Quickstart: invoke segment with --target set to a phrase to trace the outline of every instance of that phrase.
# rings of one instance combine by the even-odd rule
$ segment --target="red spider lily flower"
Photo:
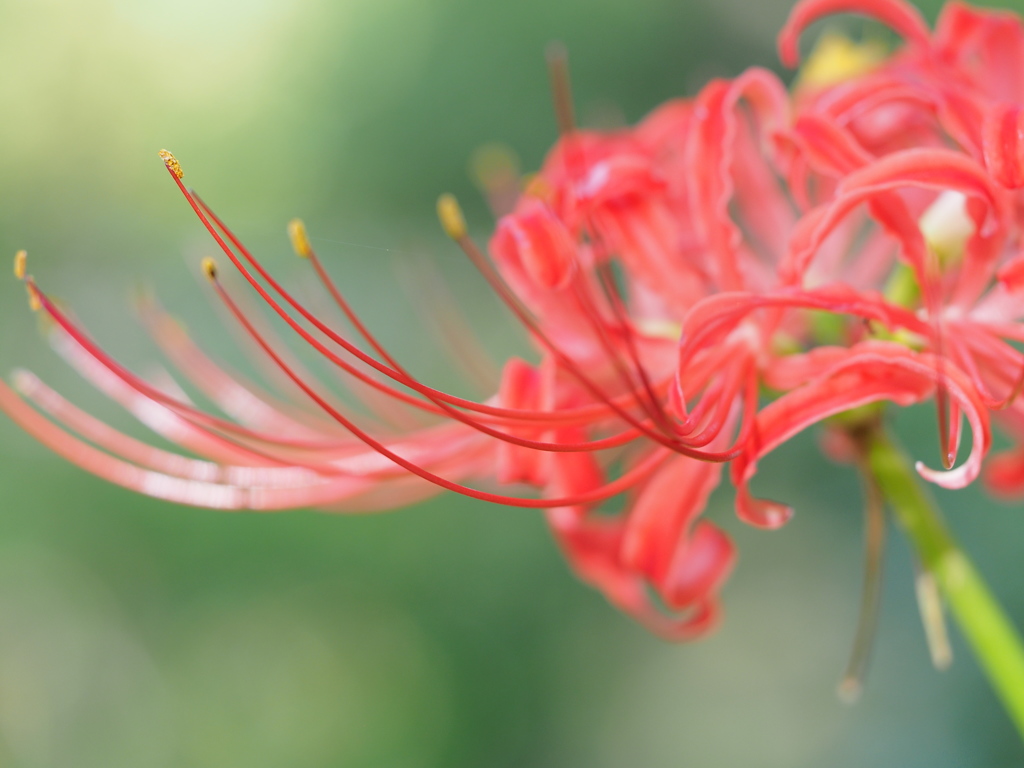
[[[897,0],[804,0],[796,5],[778,41],[784,63],[796,65],[800,32],[830,12],[860,12],[891,26],[907,43],[891,56],[832,40],[817,50],[791,93],[764,69],[709,83],[694,99],[670,101],[632,128],[605,134],[575,129],[556,67],[563,135],[494,232],[486,255],[470,237],[456,202],[446,195],[438,203],[442,225],[530,335],[537,361],[508,360],[494,396],[480,401],[454,396],[416,379],[375,337],[332,281],[298,220],[290,224],[291,239],[348,321],[347,331],[323,319],[278,281],[192,189],[171,153],[161,153],[173,181],[230,264],[296,338],[350,378],[370,413],[348,409],[296,362],[220,278],[212,259],[202,265],[217,297],[276,374],[292,382],[300,398],[285,403],[216,364],[151,300],[141,307],[146,327],[183,377],[217,407],[217,413],[196,407],[175,380],[144,379],[113,360],[26,272],[23,253],[15,264],[33,303],[51,319],[51,343],[85,378],[186,454],[153,448],[92,418],[25,371],[0,388],[0,407],[38,439],[83,468],[133,490],[176,502],[225,509],[321,508],[354,511],[395,507],[444,489],[500,504],[546,510],[550,527],[575,571],[616,605],[664,636],[680,640],[708,632],[719,616],[719,593],[735,561],[734,544],[701,514],[729,461],[740,519],[759,527],[778,528],[792,515],[784,504],[757,499],[748,488],[762,455],[815,423],[867,404],[937,402],[943,469],[918,466],[923,477],[945,487],[961,487],[978,477],[990,443],[990,416],[1024,439],[1024,405],[1016,397],[1024,377],[1024,357],[1008,343],[1023,340],[1019,294],[1024,287],[1019,225],[1023,185],[1024,32],[1017,18],[950,4],[933,35],[912,6]],[[992,463],[988,479],[1002,492],[1024,491],[1023,446]],[[964,418],[974,437],[969,457],[954,468]],[[480,488],[488,483],[536,490],[534,497]],[[621,512],[602,512],[602,501],[625,494]],[[426,427],[397,429],[412,416],[426,418]],[[779,395],[762,405],[762,386]]]
[[[898,328],[919,335],[917,347],[935,354],[944,464],[951,465],[955,456],[962,402],[945,403],[948,377],[959,376],[971,384],[975,410],[992,411],[1012,435],[1020,437],[1022,404],[1019,399],[1024,359],[1008,342],[1020,340],[1018,301],[1020,250],[1017,108],[1024,102],[1024,87],[1017,64],[1024,56],[1024,27],[1016,16],[951,3],[944,9],[933,36],[910,6],[894,2],[843,4],[808,1],[797,7],[779,41],[784,59],[794,59],[799,29],[823,13],[835,10],[857,10],[877,16],[906,37],[907,48],[867,73],[838,85],[803,94],[792,139],[801,149],[791,170],[805,191],[810,180],[827,193],[814,201],[808,193],[800,195],[808,209],[793,238],[786,273],[795,286],[815,280],[821,246],[837,227],[865,211],[894,241],[900,263],[886,284],[863,282],[858,287],[875,288],[916,311],[915,322],[898,322]],[[1002,493],[1024,492],[1020,449],[990,463],[989,484]],[[981,456],[974,456],[968,467],[940,482],[958,488],[978,473]],[[923,320],[928,327],[912,327]]]

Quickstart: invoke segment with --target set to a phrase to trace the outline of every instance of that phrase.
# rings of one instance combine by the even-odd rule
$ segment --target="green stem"
[[[924,568],[933,575],[954,617],[1020,734],[1024,739],[1024,647],[1017,631],[966,556],[959,548],[903,452],[888,438],[879,421],[861,430],[859,436],[865,449],[868,466],[882,492],[911,541]]]

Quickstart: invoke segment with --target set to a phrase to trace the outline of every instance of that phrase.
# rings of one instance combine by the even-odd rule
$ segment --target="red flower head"
[[[632,128],[606,134],[576,129],[563,102],[563,136],[496,228],[486,255],[470,237],[456,202],[445,195],[438,205],[443,226],[532,338],[535,361],[507,360],[495,395],[481,402],[453,396],[414,378],[355,314],[317,257],[300,221],[289,226],[296,252],[307,260],[350,324],[347,331],[321,318],[277,281],[201,198],[183,185],[181,168],[170,153],[161,153],[172,179],[232,266],[297,338],[350,377],[377,418],[349,411],[298,365],[219,278],[212,260],[203,265],[217,297],[277,372],[293,381],[301,401],[280,402],[207,358],[182,329],[151,301],[141,308],[146,326],[185,378],[220,410],[212,413],[195,406],[174,382],[147,380],[117,363],[28,276],[30,300],[51,318],[53,345],[82,375],[191,457],[140,443],[77,409],[27,372],[15,376],[17,393],[0,384],[0,407],[32,434],[69,460],[117,484],[170,501],[226,509],[377,509],[402,505],[443,489],[506,505],[545,509],[554,534],[577,573],[626,611],[668,638],[687,638],[706,632],[718,617],[719,592],[735,561],[734,544],[701,514],[729,462],[741,519],[771,529],[790,518],[788,506],[755,498],[748,488],[762,455],[814,423],[882,400],[904,405],[934,399],[938,407],[944,470],[917,465],[924,478],[953,489],[976,479],[989,446],[992,413],[1014,438],[1024,437],[1024,404],[1016,396],[1024,376],[1024,358],[1008,342],[1023,341],[1024,258],[1019,256],[1024,178],[1024,32],[1017,17],[950,4],[933,34],[910,5],[894,0],[805,0],[797,4],[779,39],[783,63],[796,65],[800,31],[825,14],[854,11],[890,25],[906,42],[895,54],[827,37],[790,91],[765,69],[711,82],[694,99],[670,101]],[[1024,492],[1024,441],[989,467],[990,482],[1003,493]],[[964,417],[975,435],[968,459],[954,468]],[[393,426],[410,415],[425,416],[429,425],[402,431]],[[603,512],[602,503],[622,494],[620,512]],[[516,486],[519,491],[480,490],[486,484]]]

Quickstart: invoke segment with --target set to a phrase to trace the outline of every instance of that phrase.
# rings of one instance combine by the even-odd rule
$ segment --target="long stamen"
[[[441,411],[489,436],[524,447],[539,450],[557,452],[595,451],[620,447],[638,438],[641,434],[636,430],[630,430],[598,440],[567,443],[553,443],[527,439],[494,430],[483,424],[450,407],[436,398],[430,397]],[[293,326],[316,350],[332,362],[354,373],[346,364],[316,340],[307,336],[304,330],[297,326]],[[381,354],[387,356],[400,374],[409,375],[381,348]],[[348,314],[355,325],[359,328],[366,328],[349,308]],[[349,307],[339,293],[338,298],[342,306]],[[364,331],[369,338],[369,331]]]
[[[629,443],[641,436],[638,430],[633,429],[604,438],[589,441],[553,443],[528,439],[495,430],[438,401],[438,406],[448,415],[489,436],[509,443],[536,450],[552,452],[571,452],[596,451],[620,447]],[[262,335],[257,333],[245,314],[234,301],[224,301],[231,312],[238,318],[249,335],[262,347]],[[306,340],[321,354],[330,361],[344,367],[344,362],[314,338],[310,337]],[[222,299],[227,299],[228,295],[225,289],[217,283],[219,288],[217,292]],[[296,331],[305,338],[306,331],[300,327],[296,327]],[[290,365],[284,373],[292,377]],[[216,280],[216,274],[211,279]]]
[[[275,447],[315,450],[324,447],[338,446],[337,442],[295,440],[287,438],[262,434],[204,412],[177,400],[151,385],[122,366],[110,357],[63,313],[44,292],[38,288],[32,278],[26,279],[27,286],[42,310],[77,344],[93,359],[130,388],[147,399],[164,407],[193,426],[203,431],[206,436],[222,441],[233,449],[240,449],[260,458],[282,465],[294,464],[293,459],[283,459],[239,441],[238,437]],[[328,473],[334,471],[327,468]]]
[[[465,224],[454,198],[441,198],[449,203],[447,211],[439,204],[442,221],[450,236],[456,235],[463,250],[517,316],[552,352],[573,376],[594,396],[603,402],[617,415],[643,434],[678,453],[702,460],[722,462],[734,458],[741,450],[737,447],[726,453],[694,451],[651,430],[647,425],[633,417],[614,402],[580,370],[578,366],[547,337],[493,270],[468,236]],[[170,163],[165,159],[168,170],[178,187],[215,241],[232,263],[266,302],[309,343],[316,343],[255,279],[224,240],[207,215],[205,206],[181,183],[180,168],[176,162]],[[324,324],[297,301],[274,280],[229,231],[223,228],[227,235],[262,277],[305,318],[318,329],[349,352],[386,375],[418,391],[426,388],[413,381],[403,381],[401,375],[364,353]],[[548,445],[541,450],[563,450],[563,445]],[[340,366],[344,364],[334,355],[330,360]],[[381,384],[366,376],[371,386]],[[326,351],[321,345],[317,348],[326,355]],[[513,439],[508,435],[502,439]],[[304,381],[301,386],[308,388]]]
[[[268,485],[285,485],[320,477],[317,473],[298,467],[271,467],[259,465],[229,465],[189,457],[165,451],[124,434],[73,405],[28,371],[16,371],[12,385],[22,395],[57,421],[62,423],[98,447],[142,467],[185,479],[209,482],[225,482],[233,484]]]
[[[553,103],[560,134],[564,137],[574,132],[576,128],[567,50],[562,42],[555,41],[548,45],[546,53]],[[618,373],[627,383],[627,389],[634,392],[637,388],[625,371],[616,351],[608,344],[603,323],[598,316],[589,306],[584,306],[584,313],[593,327]],[[640,376],[645,385],[645,391],[648,402],[644,401],[643,395],[638,394],[637,398],[642,408],[655,422],[659,428],[670,435],[671,431],[659,402],[645,381],[642,370]],[[600,239],[594,234],[594,227],[589,227],[590,233],[595,243]],[[579,160],[577,151],[570,147],[572,157]],[[628,337],[624,322],[622,328]],[[582,163],[569,162],[574,166]],[[575,177],[575,173],[571,171],[570,176]]]
[[[208,231],[232,263],[260,296],[300,337],[342,370],[366,384],[407,404],[438,415],[444,414],[441,409],[427,404],[404,392],[399,391],[380,382],[333,354],[295,321],[253,276],[223,240],[217,230],[222,230],[243,256],[274,290],[284,298],[300,315],[331,340],[365,364],[395,381],[419,392],[425,396],[432,396],[451,401],[456,399],[425,386],[376,360],[328,327],[294,298],[271,276],[228,228],[220,221],[196,194],[186,189],[179,183],[179,187]]]
[[[567,50],[561,42],[556,41],[549,44],[546,52],[553,102],[560,134],[564,137],[574,132],[576,128]],[[643,388],[643,394],[636,395],[641,407],[660,429],[668,435],[673,433],[659,399],[654,394],[649,381],[635,353],[626,323],[618,317],[628,347]],[[637,391],[636,387],[614,349],[609,345],[603,323],[589,306],[584,306],[584,313],[597,334],[619,376],[626,382],[628,391]],[[571,157],[566,160],[571,166],[582,165],[573,160],[582,160],[575,148],[569,147]],[[595,228],[587,227],[596,244],[599,240]],[[575,177],[574,168],[570,168],[570,177]],[[613,312],[617,309],[613,304]]]
[[[728,421],[729,414],[740,392],[748,380],[754,379],[750,375],[754,365],[753,361],[749,359],[742,359],[739,363],[733,364],[719,394],[715,397],[712,417],[700,432],[696,435],[683,438],[688,446],[699,447],[708,444],[718,436]]]
[[[384,347],[356,313],[330,277],[308,239],[304,224],[298,219],[293,219],[288,228],[296,254],[308,259],[319,279],[352,326],[400,377],[402,382],[414,382],[414,377]],[[472,426],[492,436],[504,439],[508,435],[486,428],[479,419],[472,418],[456,410],[439,397],[426,390],[421,393],[447,415]]]
[[[576,128],[567,49],[560,41],[554,41],[548,45],[546,53],[553,103],[560,135],[564,137],[574,132]],[[617,355],[608,345],[603,323],[589,301],[585,303],[584,312],[606,349],[610,360],[627,383],[627,389],[632,390],[637,389],[622,368],[622,364]],[[658,422],[658,419],[647,404],[641,402],[642,407]],[[648,390],[647,395],[656,406],[657,401]],[[574,177],[576,173],[570,173],[570,177]]]
[[[472,381],[480,391],[489,393],[495,388],[500,377],[498,365],[474,331],[468,319],[460,312],[458,304],[450,293],[446,282],[433,262],[423,256],[409,261],[396,262],[394,271],[398,280],[424,324],[431,326],[432,336],[445,350],[450,357],[461,369],[466,379]]]
[[[270,430],[283,434],[325,438],[338,438],[336,425],[325,423],[323,419],[305,412],[298,412],[298,408],[274,398],[233,372],[229,373],[204,353],[180,323],[160,306],[154,297],[147,295],[136,298],[136,307],[144,326],[159,349],[183,375],[224,413],[245,426],[256,429]]]
[[[629,358],[647,396],[655,411],[654,418],[661,428],[672,433],[675,429],[669,420],[661,401],[654,392],[652,381],[639,356],[631,323],[625,307],[625,302],[607,264],[601,262],[596,270],[599,280],[622,334]]]
[[[406,381],[413,382],[414,378],[383,346],[357,315],[329,275],[309,242],[304,225],[300,220],[294,219],[289,226],[294,249],[297,254],[309,260],[321,282],[353,327],[388,364]],[[422,393],[447,415],[495,438],[532,448],[548,449],[557,444],[523,439],[489,428],[479,419],[470,417],[447,404],[444,400],[427,390]],[[640,436],[637,431],[628,431],[603,441],[593,441],[586,443],[574,443],[573,446],[587,445],[586,450],[600,450],[625,444]]]
[[[886,532],[886,525],[882,496],[877,484],[869,473],[864,470],[862,474],[865,492],[864,516],[865,520],[864,568],[861,602],[853,647],[845,672],[838,687],[838,694],[841,699],[851,703],[857,700],[861,694],[877,630],[880,605]]]
[[[233,485],[203,480],[192,480],[147,469],[108,454],[82,441],[44,417],[21,399],[4,383],[0,381],[0,408],[25,430],[56,453],[77,466],[118,485],[146,495],[174,502],[209,508],[237,510],[281,510],[315,506],[323,507],[336,505],[347,500],[367,495],[380,488],[407,487],[410,474],[403,472],[390,480],[364,474],[360,476],[343,476],[305,484],[292,483],[259,485],[246,467],[239,468],[243,474],[234,477],[240,484]],[[404,498],[411,497],[406,491]],[[251,468],[260,473],[260,468]]]
[[[224,234],[258,273],[290,305],[305,319],[327,337],[365,364],[387,377],[424,395],[429,394],[455,406],[502,419],[521,421],[567,424],[585,424],[623,409],[636,400],[632,393],[617,397],[611,401],[565,409],[557,412],[502,408],[456,397],[424,385],[414,380],[407,380],[395,371],[353,345],[319,320],[278,283],[244,246],[238,238],[194,192],[185,188],[179,181],[177,185],[204,225],[227,256],[264,301],[288,323],[289,316],[255,279],[213,229],[213,225]],[[391,389],[360,372],[346,369],[348,373],[358,377],[369,385],[386,392],[408,404],[427,409],[431,407],[402,392]]]
[[[647,437],[675,451],[695,458],[712,461],[727,461],[739,454],[738,450],[725,454],[703,453],[689,450],[679,443],[649,429],[629,413],[618,407],[600,387],[590,379],[568,355],[555,345],[489,263],[469,236],[454,198],[448,196],[439,201],[439,211],[447,233],[456,242],[493,289],[521,322],[552,354],[579,383],[593,396],[609,405],[618,416],[631,425],[642,430]],[[445,216],[453,208],[459,218]]]
[[[574,281],[574,292],[577,302],[598,339],[607,359],[610,363],[627,391],[636,391],[638,403],[645,415],[649,418],[663,431],[671,435],[664,419],[664,414],[659,405],[657,399],[650,390],[639,388],[626,364],[622,360],[605,324],[593,302],[582,277],[577,277]],[[620,327],[620,335],[625,336],[630,332],[624,327]]]
[[[568,506],[581,506],[604,500],[631,488],[655,470],[670,454],[666,451],[653,451],[649,457],[619,478],[587,493],[552,499],[526,499],[485,492],[448,480],[401,456],[365,432],[332,407],[299,377],[294,374],[240,311],[218,280],[212,280],[214,287],[230,310],[274,362],[326,413],[341,424],[365,444],[403,468],[432,483],[447,490],[484,501],[527,508],[550,508]]]
[[[944,615],[941,595],[934,575],[915,560],[915,590],[932,664],[939,671],[945,670],[952,664],[953,654]]]
[[[309,260],[320,280],[345,316],[357,331],[390,366],[403,375],[408,375],[390,354],[386,351],[353,310],[324,269],[316,253],[309,242],[305,227],[301,219],[293,219],[288,226],[294,252],[298,255]]]
[[[615,409],[609,396],[582,372],[573,360],[551,341],[518,298],[508,287],[470,238],[460,207],[452,195],[442,195],[438,202],[439,218],[446,233],[461,249],[519,321],[532,333],[585,388],[595,398],[611,406],[621,418],[636,427],[640,426],[630,414]],[[653,433],[647,436],[657,439]],[[638,396],[638,403],[643,405]]]
[[[207,219],[208,209],[201,200],[182,185],[179,178],[172,172],[172,176],[191,205],[215,240],[236,267],[259,294],[294,330],[333,362],[372,386],[381,387],[380,383],[362,374],[331,354],[294,321],[252,276],[213,227],[209,219],[213,219],[262,277],[304,317],[320,331],[362,361],[393,379],[423,393],[441,397],[450,402],[454,399],[405,377],[367,355],[326,326],[307,310],[276,282],[235,237],[211,212]],[[468,254],[475,254],[474,262],[482,271],[503,298],[512,301],[518,311],[517,316],[541,337],[560,359],[567,362],[571,372],[616,414],[624,416],[629,424],[646,435],[666,444],[666,440],[649,429],[646,425],[632,418],[615,402],[602,393],[565,354],[558,350],[529,317],[524,308],[518,306],[502,281],[490,272],[485,260],[465,233],[465,224],[456,203],[452,200],[457,217],[443,215],[442,220],[450,234],[461,232],[464,240],[463,249]],[[733,458],[684,450],[687,455],[710,460],[724,461]],[[407,402],[418,403],[411,397]],[[680,448],[669,444],[675,451]]]
[[[306,228],[301,219],[295,218],[290,221],[287,228],[294,252],[303,259],[311,263],[318,278],[336,304],[356,330],[393,369],[405,379],[411,380],[413,377],[400,367],[395,360],[380,344],[354,312],[346,299],[342,296],[322,265],[309,240]],[[390,394],[373,387],[357,390],[352,383],[362,381],[353,376],[343,377],[344,382],[371,411],[376,411],[388,422],[394,424],[402,423]],[[415,428],[422,425],[413,414],[405,414],[405,428]],[[427,398],[431,400],[443,410],[443,406],[434,398]],[[426,411],[439,415],[433,409]],[[221,225],[222,232],[226,229]]]

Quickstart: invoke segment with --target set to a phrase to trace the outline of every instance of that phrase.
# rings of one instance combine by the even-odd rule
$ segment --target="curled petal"
[[[713,255],[721,288],[731,290],[746,287],[747,283],[740,268],[739,257],[744,238],[729,211],[735,188],[733,164],[735,159],[737,133],[741,125],[737,109],[741,103],[748,104],[764,138],[769,137],[788,120],[788,100],[779,79],[768,71],[754,68],[732,82],[719,80],[711,82],[699,95],[694,112],[695,118],[687,154],[689,194],[694,206],[694,226],[705,246]]]
[[[821,375],[822,371],[832,368],[842,362],[849,353],[845,348],[837,346],[816,347],[804,353],[787,355],[772,361],[764,370],[763,377],[765,385],[777,391],[786,392],[804,385]]]
[[[792,241],[787,270],[796,275],[802,275],[823,241],[847,215],[863,203],[872,204],[872,214],[901,242],[905,257],[922,275],[924,268],[924,241],[918,226],[899,199],[890,194],[906,187],[944,191],[953,190],[981,201],[979,236],[997,241],[1005,231],[1010,202],[1006,191],[997,185],[984,167],[970,158],[951,150],[937,149],[913,149],[894,153],[849,174],[840,184],[833,202],[814,211],[799,228]],[[969,284],[973,287],[987,275],[997,254],[994,248],[976,248],[968,255],[970,262]]]
[[[608,600],[652,631],[672,641],[688,640],[707,633],[716,625],[719,615],[717,593],[732,567],[735,557],[733,545],[725,534],[706,522],[693,523],[720,477],[720,466],[674,456],[651,477],[639,494],[635,505],[622,516],[597,515],[582,507],[566,507],[549,510],[547,520],[577,576],[601,590]],[[553,458],[551,493],[562,495],[584,493],[602,482],[602,473],[590,456],[582,458],[561,454]],[[652,586],[666,607],[653,600]]]
[[[637,282],[655,290],[675,303],[686,306],[692,303],[706,292],[706,279],[698,267],[684,260],[681,228],[665,194],[657,190],[618,199],[612,203],[595,208],[591,216],[594,233],[603,251],[619,257],[627,270]]]
[[[695,525],[687,542],[677,550],[669,568],[658,585],[660,594],[668,606],[675,610],[700,606],[716,596],[732,570],[736,559],[735,545],[723,531],[708,521],[702,520]]]
[[[940,57],[971,76],[976,85],[1000,101],[1020,101],[1024,96],[1024,29],[1018,16],[1010,11],[973,7],[961,2],[948,2],[944,8],[936,25],[935,50]]]
[[[983,126],[983,147],[985,164],[1002,186],[1012,189],[1024,188],[1024,118],[1020,105],[1004,104],[993,108],[985,114]]]
[[[570,233],[545,204],[535,200],[525,200],[515,212],[500,221],[492,243],[492,251],[501,262],[516,264],[534,284],[545,290],[553,290],[563,287],[568,280],[576,260],[576,247]]]
[[[934,359],[927,355],[916,355],[901,345],[878,342],[867,342],[850,350],[845,360],[825,369],[819,377],[783,396],[763,409],[757,416],[755,433],[757,437],[731,466],[732,480],[737,488],[737,512],[741,519],[759,527],[777,527],[788,519],[789,509],[774,502],[764,502],[751,496],[747,486],[756,473],[758,460],[779,445],[811,425],[831,416],[881,400],[889,400],[901,406],[914,404],[932,396],[939,378]],[[987,413],[970,385],[958,371],[947,366],[944,372],[944,383],[952,401],[956,402],[966,416],[975,435],[970,456],[964,464],[947,472],[938,472],[918,463],[917,470],[926,479],[945,488],[961,488],[977,478],[990,441]]]
[[[1024,288],[1024,255],[1018,255],[1009,260],[1001,267],[997,273],[997,279],[1005,288],[1009,293],[1015,293]]]
[[[660,106],[650,113],[636,127],[635,134],[638,141],[654,154],[655,160],[661,164],[669,164],[681,158],[693,119],[693,103],[687,99],[673,99]]]
[[[685,370],[691,357],[699,351],[716,345],[746,317],[759,309],[817,309],[839,314],[846,314],[880,322],[890,329],[900,327],[919,333],[927,333],[928,326],[913,313],[901,307],[889,304],[877,296],[856,291],[844,285],[839,284],[812,290],[785,289],[769,294],[757,294],[744,292],[722,293],[707,298],[694,307],[684,320],[680,346],[680,368]]]
[[[792,68],[799,63],[798,43],[800,34],[812,23],[826,16],[839,13],[855,13],[873,17],[890,27],[909,42],[924,47],[928,46],[930,33],[926,23],[915,7],[900,0],[802,0],[795,5],[778,37],[778,50],[783,65]]]
[[[578,231],[593,210],[626,197],[648,192],[665,186],[667,180],[653,162],[651,149],[631,134],[621,133],[608,135],[591,132],[577,131],[562,137],[546,158],[537,183],[533,185],[535,196],[549,204],[556,215],[572,231]]]
[[[995,185],[985,168],[972,159],[952,150],[938,149],[911,149],[889,155],[866,167],[849,175],[842,183],[837,191],[837,196],[842,199],[842,203],[837,202],[837,208],[844,209],[854,205],[876,193],[906,187],[914,187],[939,190],[953,190],[982,199],[986,203],[988,215],[982,224],[980,234],[989,237],[1002,223],[1008,214],[1008,201],[1004,192]]]
[[[843,126],[855,125],[861,141],[870,138],[872,146],[901,138],[898,134],[906,134],[908,129],[924,118],[931,118],[939,111],[941,93],[931,85],[906,79],[888,70],[882,70],[874,74],[846,81],[830,90],[817,94],[814,102],[816,109]]]
[[[830,120],[818,115],[811,113],[799,117],[793,129],[799,143],[812,167],[818,172],[840,178],[853,171],[868,164],[875,158],[859,144],[851,133]]]
[[[710,495],[720,482],[722,468],[720,464],[713,464],[684,457],[676,457],[666,464],[644,487],[630,508],[622,545],[622,558],[629,567],[644,575],[653,582],[661,581],[671,568],[676,551],[689,537],[689,531],[697,517],[702,513]]]
[[[496,468],[498,482],[508,484],[520,482],[543,487],[548,481],[549,454],[503,441],[497,445]],[[503,369],[498,397],[501,406],[510,409],[539,409],[544,399],[544,388],[541,372],[518,358],[511,358]],[[535,425],[521,427],[508,430],[510,434],[525,438],[537,440],[544,438],[544,430]]]

